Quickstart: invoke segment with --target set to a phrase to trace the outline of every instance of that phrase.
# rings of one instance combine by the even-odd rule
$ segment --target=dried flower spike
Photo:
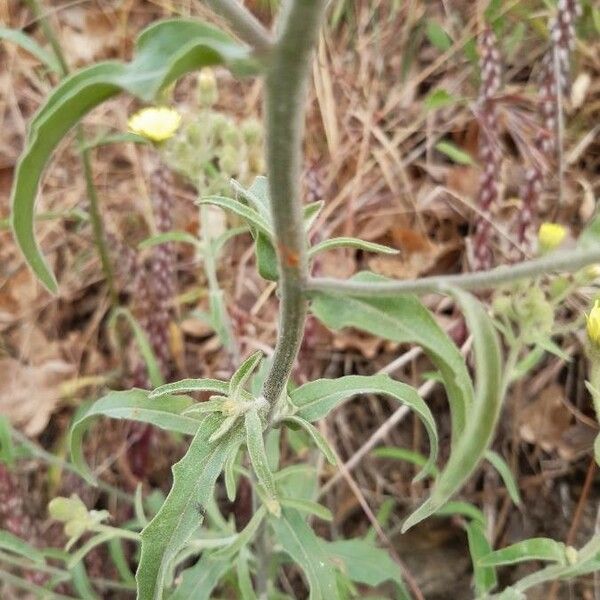
[[[558,150],[562,142],[558,136],[561,100],[561,96],[568,95],[570,87],[570,52],[574,46],[575,36],[574,23],[582,11],[578,0],[559,0],[557,13],[550,25],[551,44],[543,59],[539,78],[538,113],[541,123],[541,127],[534,141],[534,145],[546,162],[551,164],[556,162]],[[528,170],[522,194],[523,208],[519,214],[517,235],[520,243],[527,243],[530,232],[534,223],[536,209],[544,186],[545,168],[540,164],[535,164]]]
[[[474,268],[478,270],[491,268],[493,262],[492,245],[492,233],[491,216],[494,206],[498,202],[499,194],[499,177],[502,156],[499,143],[498,122],[496,107],[493,99],[500,89],[501,83],[501,71],[500,56],[497,46],[496,36],[488,25],[483,33],[480,41],[481,51],[480,67],[481,71],[481,83],[479,101],[480,136],[479,153],[483,171],[480,182],[477,203],[480,212],[477,216],[473,240]]]
[[[143,109],[132,116],[128,121],[128,126],[131,131],[148,139],[154,142],[162,142],[172,137],[180,126],[181,120],[181,116],[176,110],[164,107],[152,107]]]

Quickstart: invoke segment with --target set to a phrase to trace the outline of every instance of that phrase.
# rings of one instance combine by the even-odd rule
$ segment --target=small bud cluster
[[[473,241],[474,265],[475,270],[487,269],[491,267],[493,260],[491,215],[499,197],[499,177],[502,155],[499,142],[497,110],[494,101],[494,96],[499,92],[501,84],[501,72],[500,55],[498,50],[496,37],[491,28],[486,27],[481,37],[481,56],[480,60],[481,82],[479,102],[480,134],[479,150],[480,160],[483,170],[480,182],[477,204],[480,212],[476,219]]]
[[[570,86],[570,53],[573,48],[575,40],[574,23],[581,12],[578,0],[559,0],[557,13],[550,26],[551,44],[542,61],[538,85],[538,111],[541,127],[534,141],[534,145],[543,158],[545,165],[537,163],[528,168],[522,194],[523,208],[519,215],[517,230],[519,242],[526,245],[529,241],[530,233],[534,227],[535,211],[544,187],[545,170],[544,166],[555,162],[558,148],[561,141],[558,137],[558,121],[560,117],[560,98],[568,94]]]
[[[217,82],[212,71],[204,68],[198,77],[198,97],[199,111],[193,120],[183,122],[178,133],[163,146],[163,155],[168,165],[188,179],[203,195],[230,193],[230,179],[235,179],[245,186],[249,186],[256,176],[265,173],[263,146],[264,132],[262,124],[254,118],[249,118],[239,121],[215,109],[214,105],[218,98]]]

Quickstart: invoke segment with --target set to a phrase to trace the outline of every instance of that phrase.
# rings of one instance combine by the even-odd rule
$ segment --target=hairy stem
[[[232,29],[239,38],[251,46],[257,53],[266,53],[272,48],[272,41],[269,33],[261,23],[241,4],[239,0],[207,0],[214,11],[222,15],[228,22]]]
[[[82,126],[78,123],[76,133],[80,157],[83,168],[86,185],[86,191],[90,205],[90,215],[95,243],[98,251],[103,271],[108,287],[113,305],[118,304],[118,298],[114,282],[114,276],[104,232],[104,228],[99,208],[98,194],[93,179],[90,151],[85,148],[85,137]],[[62,78],[66,77],[69,73],[69,68],[60,43],[42,8],[40,0],[26,0],[34,15],[39,21],[44,34],[51,46],[60,66]]]
[[[279,269],[280,308],[278,337],[271,367],[264,384],[264,394],[273,409],[288,381],[302,338],[306,316],[307,302],[302,290],[308,273],[305,235],[300,194],[300,180],[302,141],[304,126],[304,108],[306,101],[311,59],[327,0],[296,0],[291,7],[267,68],[266,85],[266,105],[268,169],[272,218],[275,232]]]
[[[558,272],[573,272],[590,265],[600,262],[600,246],[588,249],[559,252],[536,259],[509,266],[503,266],[490,270],[464,274],[433,276],[415,280],[375,282],[357,282],[326,278],[312,278],[307,283],[305,289],[308,295],[319,292],[349,294],[366,297],[392,296],[403,293],[425,294],[430,293],[446,293],[449,288],[456,287],[466,290],[486,289],[520,280]]]

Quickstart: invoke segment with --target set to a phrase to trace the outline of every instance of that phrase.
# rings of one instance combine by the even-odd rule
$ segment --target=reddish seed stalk
[[[481,54],[480,62],[481,78],[480,95],[478,105],[480,128],[479,154],[483,172],[481,177],[477,203],[480,213],[477,215],[473,240],[474,270],[482,270],[491,268],[493,264],[493,230],[491,222],[491,217],[493,210],[499,199],[499,177],[502,156],[499,143],[497,110],[494,101],[494,96],[498,93],[501,83],[501,71],[500,56],[497,46],[496,36],[488,25],[483,32],[480,40]]]
[[[574,24],[581,12],[578,0],[559,0],[557,13],[550,26],[551,40],[550,47],[543,58],[538,83],[539,88],[537,108],[541,127],[533,142],[535,148],[540,154],[544,162],[532,164],[528,169],[522,191],[523,207],[519,214],[517,224],[518,242],[528,247],[536,227],[536,215],[549,167],[560,162],[562,140],[560,134],[561,106],[562,98],[570,92],[570,54],[575,42]]]

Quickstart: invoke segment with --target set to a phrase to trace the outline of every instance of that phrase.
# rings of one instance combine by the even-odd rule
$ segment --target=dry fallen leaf
[[[59,359],[49,360],[39,366],[28,366],[12,358],[0,359],[0,413],[7,416],[13,425],[22,429],[29,436],[34,436],[42,432],[61,397],[61,383],[74,374],[74,366]]]
[[[522,410],[519,416],[519,433],[522,439],[526,442],[539,445],[545,452],[550,452],[561,447],[563,442],[562,437],[571,425],[572,416],[562,401],[564,391],[562,387],[556,384],[551,384],[540,393],[538,398]]]

